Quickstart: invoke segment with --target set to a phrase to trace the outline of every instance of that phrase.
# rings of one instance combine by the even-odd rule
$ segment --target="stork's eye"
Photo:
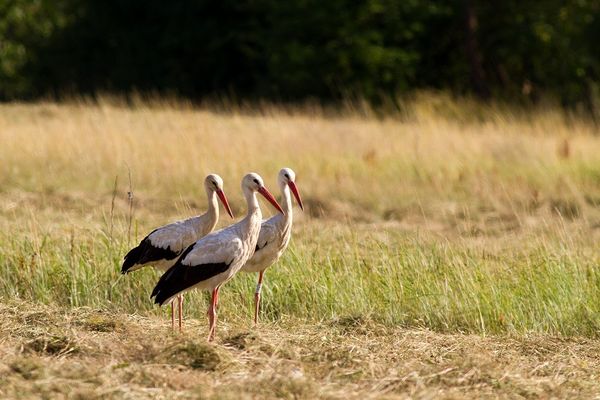
[[[218,187],[217,183],[214,181],[211,183],[216,187]]]
[[[290,179],[290,177],[287,173],[283,176],[285,176],[285,178]]]
[[[254,183],[259,184],[259,183],[258,179],[254,179],[254,181],[253,179]]]

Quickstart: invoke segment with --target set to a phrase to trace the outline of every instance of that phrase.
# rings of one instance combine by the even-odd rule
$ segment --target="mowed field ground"
[[[127,103],[115,100],[0,105],[0,397],[5,398],[395,398],[547,398],[600,397],[600,129],[550,108],[524,112],[424,95],[395,117],[379,117],[361,107],[334,112],[316,107],[193,107],[183,102],[152,100]],[[275,194],[277,170],[285,166],[295,169],[306,212],[296,209],[292,242],[281,261],[266,273],[261,324],[254,328],[251,319],[255,275],[238,275],[222,289],[216,343],[206,344],[206,296],[200,292],[187,295],[184,334],[171,334],[168,310],[155,307],[148,297],[159,274],[149,269],[122,276],[119,268],[123,255],[154,227],[204,211],[206,204],[202,181],[207,173],[220,173],[237,218],[245,212],[239,184],[244,172],[258,171]],[[232,223],[223,214],[219,226]],[[262,202],[265,215],[273,211]]]

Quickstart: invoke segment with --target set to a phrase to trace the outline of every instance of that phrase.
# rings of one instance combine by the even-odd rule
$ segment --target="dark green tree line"
[[[485,2],[478,0],[405,1],[385,0],[294,0],[284,1],[262,0],[183,0],[176,2],[152,0],[0,0],[0,98],[9,99],[73,93],[92,94],[99,91],[127,93],[133,90],[173,93],[192,98],[214,95],[223,95],[291,101],[313,98],[335,100],[348,95],[363,97],[375,101],[404,94],[416,89],[433,88],[482,97],[534,102],[542,96],[555,96],[566,105],[583,104],[592,109],[600,74],[600,0],[566,0]]]

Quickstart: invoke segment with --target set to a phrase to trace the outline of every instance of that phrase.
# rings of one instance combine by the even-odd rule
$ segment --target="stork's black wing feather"
[[[211,263],[195,265],[183,265],[181,262],[189,252],[193,249],[194,245],[191,245],[185,250],[174,265],[162,276],[152,292],[151,296],[154,300],[155,304],[163,305],[169,299],[179,293],[201,282],[226,271],[231,263]]]
[[[143,239],[138,246],[129,251],[125,256],[121,272],[124,274],[128,272],[135,265],[141,265],[155,261],[164,260],[171,260],[177,257],[182,252],[177,252],[170,249],[170,247],[166,248],[166,249],[154,246],[148,237],[157,230],[155,230]]]

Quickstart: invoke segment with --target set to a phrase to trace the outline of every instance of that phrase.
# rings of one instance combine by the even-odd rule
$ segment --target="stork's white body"
[[[208,199],[208,209],[204,214],[169,224],[156,229],[148,235],[134,248],[126,254],[122,267],[122,273],[128,273],[139,269],[147,265],[153,265],[156,269],[165,271],[174,265],[178,258],[187,247],[213,230],[219,220],[219,207],[216,199],[220,198],[229,215],[234,218],[223,190],[223,181],[217,174],[210,174],[205,179],[204,184]],[[183,299],[179,296],[179,328],[182,329]],[[174,309],[172,306],[171,311],[172,326],[174,329]]]
[[[222,191],[223,181],[218,175],[211,174],[206,177],[204,184],[208,200],[208,210],[202,215],[174,222],[156,229],[144,238],[137,247],[131,250],[125,257],[122,272],[126,273],[134,271],[151,264],[157,269],[165,271],[173,265],[186,248],[212,231],[218,222],[219,216],[218,196],[224,196],[222,200],[227,211],[231,214],[226,198]]]
[[[186,292],[193,289],[212,290],[225,283],[233,277],[253,254],[259,235],[262,214],[254,192],[248,202],[249,208],[247,216],[239,222],[221,230],[209,234],[194,243],[186,252],[177,263],[183,267],[196,268],[202,268],[206,265],[224,264],[228,265],[226,270],[207,279],[196,283],[169,297],[163,304],[167,304],[172,301],[175,295]],[[164,275],[167,280],[169,275],[169,271]]]
[[[151,265],[155,268],[164,272],[170,268],[177,261],[177,257],[189,246],[201,238],[212,232],[218,221],[219,217],[219,210],[215,193],[209,199],[209,208],[204,214],[171,223],[158,228],[146,237],[155,248],[173,251],[177,256],[169,260],[164,258],[162,259],[142,264],[136,264],[128,271],[135,271],[147,265]]]
[[[282,207],[286,215],[278,214],[262,222],[259,235],[253,256],[247,262],[241,269],[245,272],[260,272],[265,270],[278,261],[287,247],[291,238],[291,234],[293,221],[293,212],[292,201],[290,191],[288,185],[283,185],[281,189],[282,195]]]
[[[293,219],[292,193],[295,197],[300,207],[303,208],[302,201],[295,182],[296,174],[289,168],[282,168],[278,174],[278,182],[282,195],[283,206],[284,214],[279,214],[267,220],[262,222],[259,236],[254,254],[248,262],[243,266],[242,270],[246,272],[258,272],[258,281],[255,293],[255,304],[254,323],[258,322],[263,275],[265,270],[279,260],[290,242]]]

